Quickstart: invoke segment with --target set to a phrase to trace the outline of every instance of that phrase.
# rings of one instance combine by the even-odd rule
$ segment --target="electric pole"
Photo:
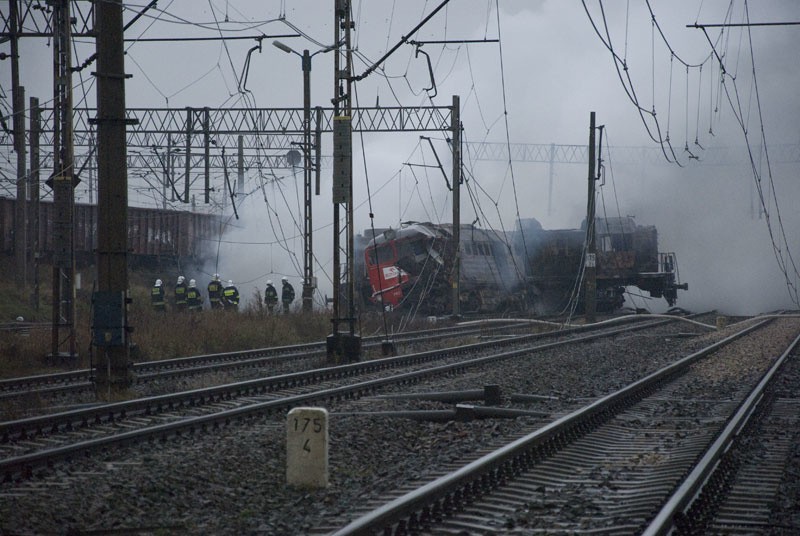
[[[9,8],[10,28],[11,72],[12,83],[13,135],[14,150],[16,154],[16,200],[14,233],[14,247],[16,270],[16,283],[24,288],[27,284],[27,182],[25,124],[25,89],[20,85],[19,64],[19,32],[17,27],[18,21],[18,0],[10,0]]]
[[[192,110],[188,107],[186,108],[185,139],[185,169],[184,196],[181,202],[189,204],[190,200],[190,182],[191,162],[192,134],[193,130],[192,127],[193,121]]]
[[[315,287],[313,272],[313,254],[312,195],[311,137],[310,79],[311,67],[311,57],[308,49],[304,49],[302,56],[303,88],[304,96],[303,129],[304,193],[304,272],[302,292],[302,312],[310,313],[313,309],[313,295]]]
[[[125,95],[122,0],[105,0],[95,5],[97,25],[102,28],[97,37],[97,96],[98,105],[96,121],[98,128],[98,241],[97,257],[98,288],[93,297],[93,342],[98,350],[97,383],[98,394],[109,394],[126,389],[132,383],[129,355],[127,312],[128,299],[127,188]]]
[[[355,311],[353,255],[354,251],[352,192],[352,65],[351,32],[353,25],[350,15],[350,0],[335,0],[334,42],[336,47],[334,66],[334,81],[333,192],[333,224],[334,257],[333,278],[333,331],[327,340],[327,355],[337,361],[342,358],[352,362],[360,357],[361,345],[360,336],[355,333]],[[345,226],[344,230],[347,266],[345,277],[345,288],[347,300],[347,317],[342,318],[341,289],[342,278],[341,267],[341,246],[340,209],[341,204],[345,209]],[[341,34],[344,30],[345,66],[341,68]],[[339,328],[342,321],[348,322],[348,333],[340,333]]]
[[[30,255],[33,267],[33,280],[32,305],[35,310],[39,311],[39,293],[40,289],[39,272],[39,234],[40,170],[40,150],[41,111],[38,98],[30,97],[30,177],[29,184],[30,208],[29,212],[30,218]]]
[[[460,202],[461,162],[461,133],[460,110],[460,99],[459,95],[453,95],[452,100],[451,126],[452,134],[452,162],[453,222],[452,240],[453,244],[453,256],[454,262],[452,274],[452,315],[457,318],[460,314],[460,265],[461,261],[460,246]]]
[[[313,311],[313,296],[316,285],[316,280],[314,276],[313,235],[312,170],[311,154],[312,150],[311,131],[311,88],[310,81],[311,77],[312,59],[316,54],[328,52],[337,47],[333,46],[321,49],[312,54],[306,48],[301,54],[290,47],[279,41],[273,41],[273,45],[284,52],[294,54],[300,57],[303,76],[303,115],[302,124],[303,141],[298,144],[302,147],[303,169],[304,210],[303,243],[304,256],[303,269],[302,298],[302,312],[309,313]],[[317,107],[317,133],[315,142],[316,154],[316,194],[319,195],[319,152],[320,120],[321,110]],[[337,171],[342,175],[346,175],[345,170],[348,166],[338,166]]]
[[[586,224],[587,248],[585,263],[585,314],[587,323],[595,322],[596,302],[596,254],[595,229],[595,112],[590,112],[590,128],[588,158],[589,162],[588,173],[588,195]]]
[[[51,3],[52,9],[54,73],[53,123],[53,174],[47,182],[53,190],[54,209],[53,230],[53,303],[51,348],[53,357],[62,356],[61,345],[66,342],[68,357],[76,357],[75,320],[75,292],[74,223],[74,189],[79,179],[75,176],[73,147],[71,61],[71,21],[69,0],[55,0]],[[61,338],[62,327],[67,333],[65,342]]]

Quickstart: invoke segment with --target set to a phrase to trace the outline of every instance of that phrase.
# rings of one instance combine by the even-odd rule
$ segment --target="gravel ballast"
[[[412,400],[369,399],[337,402],[326,407],[330,413],[330,486],[322,490],[300,490],[285,486],[285,423],[259,417],[199,435],[146,443],[57,466],[38,480],[1,484],[0,489],[0,530],[13,534],[30,534],[128,530],[143,534],[305,534],[335,518],[342,519],[354,509],[401,486],[419,485],[510,438],[519,437],[570,411],[658,369],[684,355],[731,334],[732,328],[690,338],[673,336],[694,329],[683,324],[554,349],[486,367],[472,369],[458,376],[443,376],[412,386],[383,393],[480,389],[487,385],[499,385],[504,395],[518,393],[551,397],[527,403],[508,403],[504,406],[546,413],[546,417],[528,416],[512,419],[436,422],[357,415],[351,413],[452,408],[440,403]],[[796,320],[779,320],[768,327],[756,350],[763,356],[777,356],[800,329]]]

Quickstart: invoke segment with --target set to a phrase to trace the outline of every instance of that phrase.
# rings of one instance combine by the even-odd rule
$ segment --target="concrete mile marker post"
[[[299,407],[289,411],[287,418],[287,461],[286,476],[288,485],[303,488],[327,488],[329,478],[328,463],[328,447],[329,443],[328,428],[328,412],[325,408]]]

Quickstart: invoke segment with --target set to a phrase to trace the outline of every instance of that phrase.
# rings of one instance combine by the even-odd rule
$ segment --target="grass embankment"
[[[331,328],[329,312],[269,316],[263,308],[257,305],[243,306],[237,313],[206,309],[199,313],[177,312],[169,310],[164,313],[153,311],[150,306],[148,278],[131,276],[131,301],[128,324],[134,329],[129,338],[134,347],[131,358],[136,362],[293,344],[324,340]],[[76,297],[76,337],[77,359],[55,359],[51,357],[52,344],[50,323],[52,312],[52,293],[48,282],[42,282],[39,310],[35,309],[31,303],[31,288],[22,289],[8,281],[0,283],[0,290],[6,298],[0,302],[0,324],[11,323],[20,315],[28,322],[41,323],[26,334],[9,331],[0,331],[0,378],[24,376],[85,368],[90,366],[91,336],[91,290],[83,289],[78,291]],[[61,331],[62,340],[67,336],[67,330]]]

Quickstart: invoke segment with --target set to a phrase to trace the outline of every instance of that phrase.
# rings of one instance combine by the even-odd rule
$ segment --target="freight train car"
[[[191,212],[132,207],[128,207],[128,249],[136,262],[145,262],[165,257],[176,258],[200,258],[208,241],[217,237],[220,231],[218,216]],[[74,204],[74,244],[77,262],[92,262],[97,248],[97,205]],[[54,229],[54,203],[41,200],[38,217],[39,225],[38,240],[40,256],[43,260],[49,259],[53,249]],[[14,248],[15,210],[16,200],[12,198],[0,198],[0,244],[5,255],[12,255]],[[34,218],[29,214],[29,225]]]
[[[582,307],[582,267],[586,265],[585,251],[586,229],[545,230],[535,219],[521,220],[514,232],[502,233],[462,225],[458,253],[460,257],[459,301],[462,312],[495,312],[513,310],[550,314],[562,312],[572,301]],[[363,255],[361,295],[368,301],[392,309],[411,309],[424,314],[445,314],[451,310],[455,251],[452,239],[452,225],[410,222],[396,230],[388,229],[366,243]],[[657,232],[655,227],[637,226],[632,218],[598,218],[596,225],[597,253],[596,257],[598,310],[613,310],[623,306],[625,287],[634,286],[654,297],[664,297],[669,305],[674,305],[678,289],[688,288],[678,282],[675,253],[659,253],[657,249]]]

